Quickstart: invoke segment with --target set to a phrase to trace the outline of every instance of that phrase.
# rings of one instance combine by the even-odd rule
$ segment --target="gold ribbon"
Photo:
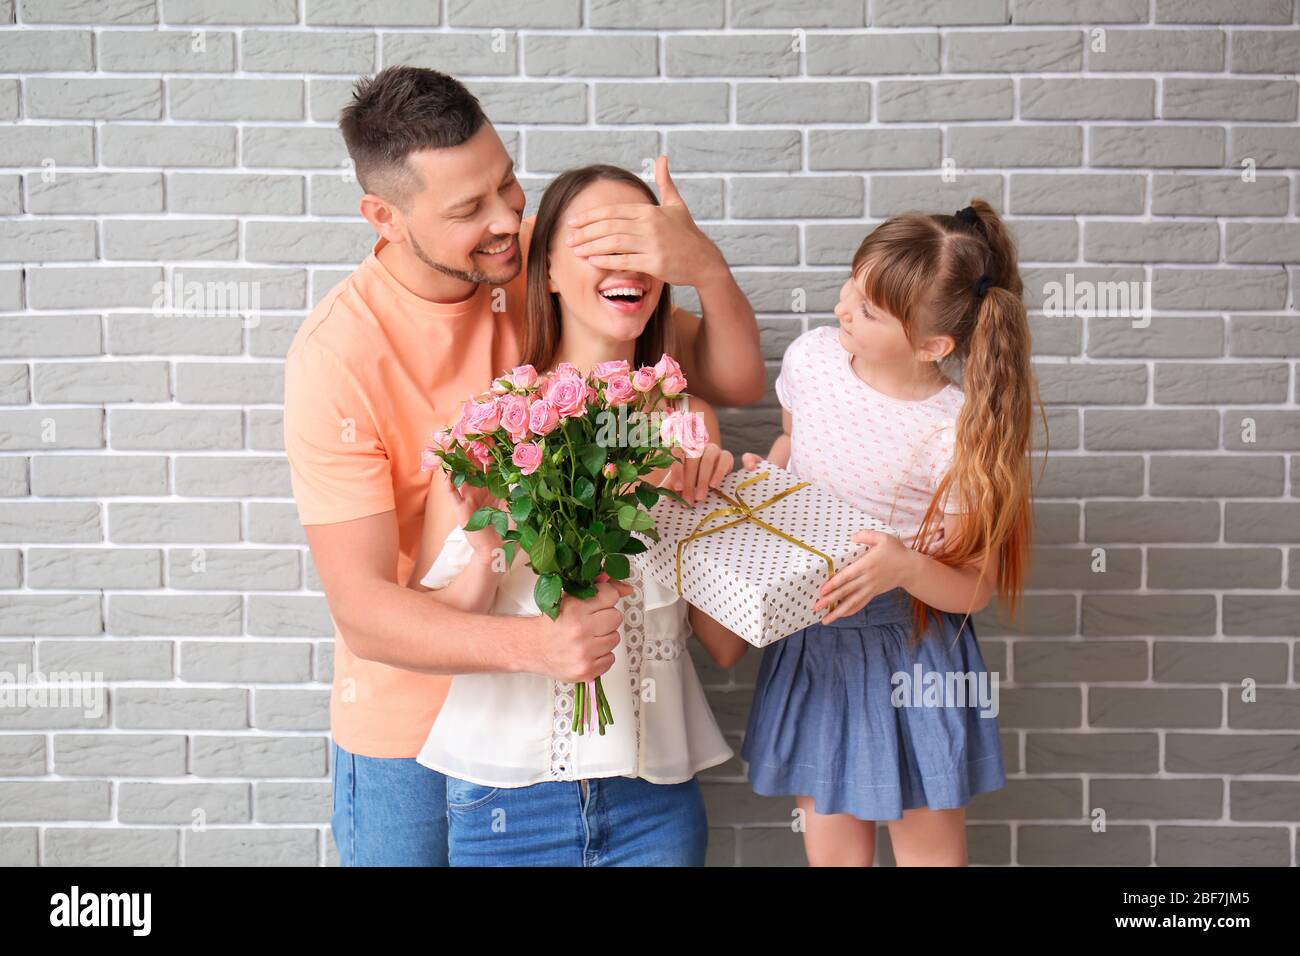
[[[827,563],[828,577],[834,574],[834,565],[831,557],[755,516],[754,513],[809,485],[809,482],[800,482],[752,506],[745,502],[740,496],[740,491],[753,483],[770,477],[770,472],[765,471],[740,482],[736,487],[734,497],[718,489],[711,489],[731,505],[716,509],[697,523],[691,534],[678,541],[676,560],[676,577],[677,593],[682,597],[681,568],[683,548],[692,541],[710,535],[748,520],[753,522],[794,544],[822,558]],[[730,515],[741,515],[736,519],[705,531],[699,530],[714,519]]]

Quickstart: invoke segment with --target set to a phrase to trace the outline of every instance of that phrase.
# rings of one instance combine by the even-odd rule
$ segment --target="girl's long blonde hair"
[[[951,566],[981,562],[986,555],[997,557],[996,593],[1012,614],[1018,609],[1025,581],[1032,524],[1030,448],[1035,403],[1041,408],[1031,362],[1031,341],[1015,244],[1001,218],[987,202],[977,198],[958,215],[912,213],[889,218],[863,240],[852,260],[853,275],[861,278],[866,298],[899,319],[910,341],[937,335],[951,336],[956,346],[944,363],[943,372],[960,383],[966,400],[957,419],[954,458],[923,515],[914,546]],[[913,597],[913,636],[919,639],[933,610]],[[941,535],[946,502],[950,511],[960,511],[958,532],[949,538]]]

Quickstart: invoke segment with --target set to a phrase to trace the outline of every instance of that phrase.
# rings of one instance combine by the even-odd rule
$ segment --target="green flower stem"
[[[583,721],[585,697],[585,684],[581,682],[577,682],[575,686],[575,707],[574,714],[575,730],[580,736],[583,732]]]
[[[569,479],[568,488],[572,489],[575,483],[574,466],[574,450],[565,423],[561,423],[558,427],[562,435],[568,451]],[[581,538],[581,533],[577,525],[576,514],[571,513],[564,500],[560,499],[556,503],[558,511],[576,537]]]
[[[607,698],[603,690],[603,686],[601,680],[597,677],[596,684],[596,689],[598,700],[600,731],[602,735],[605,733],[605,725],[613,725],[613,715]]]

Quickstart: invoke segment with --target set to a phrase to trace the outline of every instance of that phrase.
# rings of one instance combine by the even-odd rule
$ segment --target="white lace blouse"
[[[540,782],[616,776],[638,777],[657,784],[684,782],[703,769],[720,764],[733,755],[714,718],[685,645],[690,633],[686,604],[673,590],[642,574],[634,563],[627,582],[635,590],[617,604],[624,616],[613,666],[601,679],[614,718],[603,737],[590,727],[580,736],[573,727],[574,684],[527,672],[455,675],[446,700],[417,759],[419,763],[455,777],[486,786],[517,788]],[[501,579],[491,614],[524,616],[540,614],[532,593],[536,578],[524,554],[518,553],[510,570]],[[429,588],[445,587],[468,563],[473,552],[464,530],[454,527],[422,583]]]

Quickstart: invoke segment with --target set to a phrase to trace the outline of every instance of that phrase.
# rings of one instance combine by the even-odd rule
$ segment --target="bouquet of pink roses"
[[[660,400],[683,396],[688,385],[676,361],[666,354],[656,364],[632,370],[626,360],[602,362],[585,376],[567,362],[545,377],[527,364],[495,380],[489,393],[467,402],[455,427],[434,433],[421,462],[426,470],[441,464],[457,488],[465,484],[486,489],[509,508],[477,508],[465,530],[481,530],[491,524],[501,537],[507,565],[521,546],[537,576],[533,594],[541,612],[555,619],[564,593],[586,599],[595,595],[597,581],[629,577],[629,556],[646,550],[632,531],[659,540],[648,510],[663,494],[684,502],[677,493],[640,480],[647,472],[673,464],[675,446],[692,458],[701,455],[710,438],[699,414],[659,408]],[[576,689],[574,721],[579,733],[595,719],[602,735],[613,718],[599,678]]]

